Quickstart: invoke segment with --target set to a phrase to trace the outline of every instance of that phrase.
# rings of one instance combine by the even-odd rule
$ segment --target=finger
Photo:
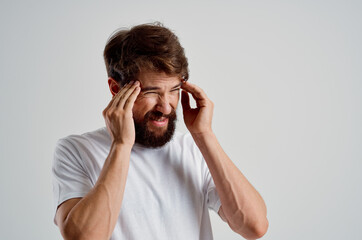
[[[112,105],[114,101],[115,97],[114,95],[111,100],[108,104],[107,106],[103,111],[103,116],[105,116],[105,114]]]
[[[191,109],[189,96],[187,92],[183,90],[182,93],[181,98],[181,102],[183,110],[186,111]]]
[[[136,100],[138,95],[139,95],[141,88],[138,86],[136,86],[136,87],[130,95],[124,105],[124,109],[127,111],[131,111],[133,109],[134,103]]]
[[[133,83],[133,81],[130,82],[120,89],[118,93],[114,96],[114,100],[112,106],[113,107],[117,107],[119,104],[119,102],[125,92],[131,87],[132,87]]]
[[[192,96],[196,99],[194,100],[203,99],[207,99],[207,97],[203,90],[199,87],[194,84],[188,82],[184,82],[181,87],[184,90],[192,94]]]
[[[116,93],[116,94],[112,96],[112,98],[105,109],[103,111],[103,117],[105,114],[108,110],[108,109],[112,107],[113,104],[115,107],[116,103],[115,105],[114,103],[122,93],[122,89],[123,89],[128,85],[126,84],[125,86],[118,91],[118,93]]]
[[[132,86],[129,87],[124,93],[121,98],[117,107],[123,109],[126,102],[132,93],[134,92],[135,88],[139,86],[139,82],[138,81],[134,83],[133,82]]]

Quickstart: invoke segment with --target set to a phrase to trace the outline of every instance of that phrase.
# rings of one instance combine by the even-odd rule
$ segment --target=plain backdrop
[[[227,154],[261,194],[267,204],[270,227],[263,239],[273,240],[338,239],[362,239],[361,224],[362,204],[362,66],[362,2],[345,0],[320,1],[316,0],[290,1],[148,1],[144,0],[126,1],[15,1],[1,1],[0,6],[0,107],[1,114],[0,135],[0,239],[34,239],[38,240],[61,239],[58,229],[53,223],[53,197],[51,179],[51,166],[56,139],[72,134],[80,134],[105,126],[102,111],[111,99],[102,54],[105,43],[112,32],[120,27],[128,27],[142,23],[160,21],[176,33],[185,49],[190,64],[190,81],[202,87],[215,104],[213,128]],[[211,212],[214,239],[244,239],[232,231],[216,214]],[[180,131],[187,131],[179,115],[178,127]]]

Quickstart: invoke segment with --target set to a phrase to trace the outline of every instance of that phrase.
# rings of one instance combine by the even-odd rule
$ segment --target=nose
[[[157,111],[161,112],[166,115],[170,114],[172,110],[172,107],[171,107],[169,99],[166,98],[168,97],[163,96],[159,96],[158,99],[157,103],[156,108]]]

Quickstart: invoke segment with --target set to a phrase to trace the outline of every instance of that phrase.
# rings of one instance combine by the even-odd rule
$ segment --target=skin
[[[138,77],[139,83],[140,81],[141,91],[136,100],[134,104],[133,112],[133,116],[136,121],[140,121],[144,119],[145,114],[150,111],[157,111],[161,112],[166,115],[170,114],[172,109],[176,110],[179,100],[179,96],[180,88],[182,83],[180,78],[178,76],[174,76],[170,77],[163,73],[162,74],[150,72],[141,72]],[[162,126],[154,125],[152,121],[147,123],[148,129],[157,135],[161,135],[164,134],[167,128],[167,125]],[[163,120],[167,123],[167,119],[163,118],[159,120]]]
[[[148,111],[159,111],[165,114],[169,114],[172,108],[176,109],[180,96],[179,92],[182,88],[181,100],[185,124],[203,155],[215,183],[222,205],[219,211],[221,218],[228,223],[231,229],[248,239],[256,239],[261,237],[266,233],[268,226],[265,203],[259,194],[224,152],[212,130],[211,125],[214,105],[201,88],[189,82],[183,82],[178,76],[169,76],[164,73],[141,72],[136,82],[120,88],[116,81],[110,78],[108,82],[113,98],[103,112],[107,128],[110,133],[112,140],[110,152],[106,160],[99,177],[93,189],[84,197],[67,200],[59,206],[56,216],[56,222],[60,229],[64,239],[109,239],[116,224],[122,201],[127,177],[130,158],[130,153],[135,141],[135,133],[133,119],[141,120]],[[162,122],[147,122],[148,129],[156,134],[163,134],[167,128],[167,119],[158,119]],[[190,94],[196,102],[196,108],[190,108]]]

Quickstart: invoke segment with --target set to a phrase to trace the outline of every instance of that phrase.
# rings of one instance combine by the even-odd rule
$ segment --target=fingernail
[[[129,84],[133,84],[134,82],[135,81],[130,81]]]

